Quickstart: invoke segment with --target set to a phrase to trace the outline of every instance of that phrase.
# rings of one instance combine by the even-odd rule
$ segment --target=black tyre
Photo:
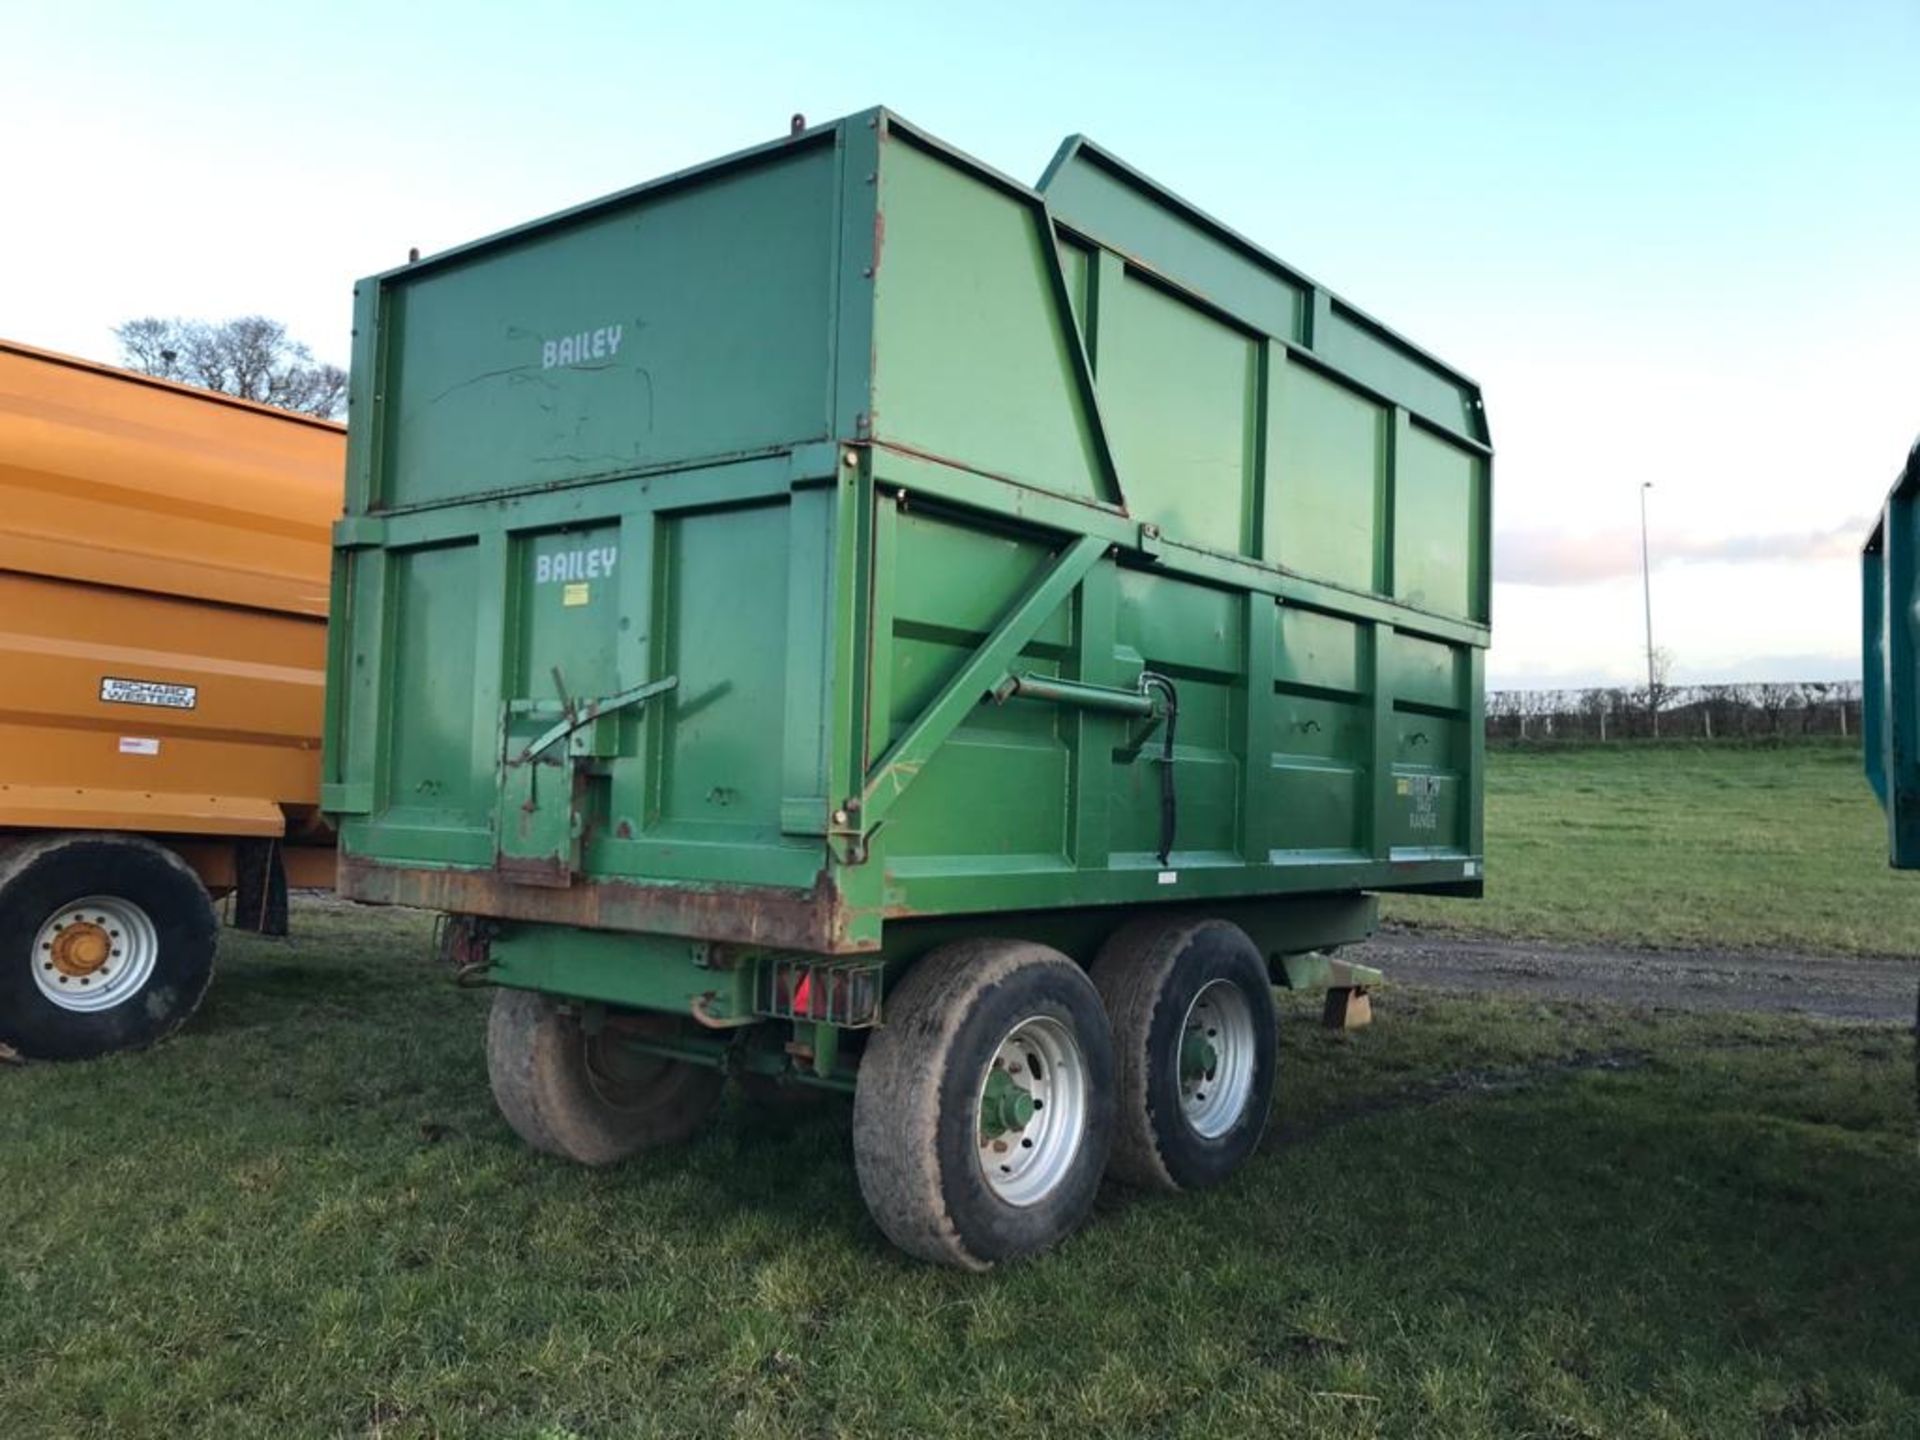
[[[151,1045],[177,1029],[197,1010],[211,982],[218,926],[210,899],[195,872],[171,850],[139,837],[82,834],[52,836],[20,844],[0,854],[0,1041],[30,1059],[79,1060]]]
[[[887,1001],[885,1024],[873,1034],[860,1064],[854,1104],[854,1149],[860,1188],[875,1222],[895,1245],[921,1259],[973,1270],[1042,1251],[1076,1230],[1092,1207],[1112,1143],[1114,1062],[1108,1022],[1092,985],[1072,960],[1044,946],[1009,940],[976,940],[941,947],[918,962]]]
[[[623,1043],[631,1038],[665,1038],[676,1024],[672,1017],[611,1014],[597,1033],[589,1034],[577,1014],[550,995],[503,988],[496,992],[488,1026],[487,1055],[492,1094],[503,1117],[531,1147],[587,1165],[610,1165],[646,1148],[685,1140],[698,1131],[711,1115],[724,1090],[724,1075],[716,1068],[649,1055]]]
[[[1091,970],[1114,1030],[1118,1074],[1118,1113],[1111,1173],[1135,1187],[1173,1192],[1205,1188],[1226,1180],[1255,1149],[1265,1128],[1275,1079],[1277,1014],[1265,958],[1245,933],[1225,921],[1149,918],[1127,925],[1104,945]]]

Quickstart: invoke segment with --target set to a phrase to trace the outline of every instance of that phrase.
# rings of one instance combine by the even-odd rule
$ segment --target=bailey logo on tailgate
[[[535,557],[535,583],[540,584],[574,582],[609,577],[613,574],[618,554],[617,546],[580,548],[548,554],[540,554]]]
[[[623,325],[614,324],[543,341],[541,347],[542,369],[571,366],[585,361],[610,359],[618,353],[624,333]]]
[[[197,688],[193,686],[104,676],[101,681],[100,700],[105,702],[192,711],[197,705]]]

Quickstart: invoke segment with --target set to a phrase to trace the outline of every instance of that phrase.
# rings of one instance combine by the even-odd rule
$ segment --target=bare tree
[[[1591,736],[1597,731],[1597,738],[1603,742],[1608,739],[1608,727],[1616,692],[1608,689],[1595,687],[1582,691],[1577,700],[1580,712],[1585,720],[1586,733]]]
[[[347,373],[340,367],[315,361],[307,346],[291,338],[281,323],[256,314],[218,322],[147,317],[131,320],[114,329],[126,366],[142,373],[325,418],[337,418],[346,405]]]
[[[1652,735],[1659,737],[1661,712],[1671,699],[1674,687],[1669,683],[1674,661],[1673,653],[1665,647],[1658,647],[1651,652],[1649,658],[1649,683],[1643,693]]]
[[[1801,703],[1801,687],[1792,683],[1768,682],[1756,686],[1755,702],[1766,718],[1767,734],[1778,738],[1786,733],[1786,715]]]

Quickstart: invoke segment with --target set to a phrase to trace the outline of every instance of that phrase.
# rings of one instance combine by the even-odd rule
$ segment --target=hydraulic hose
[[[1169,678],[1156,672],[1142,671],[1139,682],[1142,692],[1156,691],[1163,697],[1165,725],[1163,737],[1160,786],[1161,790],[1161,813],[1159,861],[1162,868],[1167,867],[1175,844],[1177,829],[1177,797],[1174,773],[1174,751],[1178,711],[1177,689]]]

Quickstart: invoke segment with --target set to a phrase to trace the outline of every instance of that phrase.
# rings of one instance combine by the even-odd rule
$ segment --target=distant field
[[[1857,746],[1805,741],[1774,747],[1620,745],[1604,748],[1490,751],[1487,799],[1487,893],[1483,901],[1394,900],[1386,910],[1392,920],[1511,936],[1691,947],[1763,947],[1814,952],[1920,954],[1920,875],[1887,868],[1883,817],[1863,778]]]
[[[1920,1161],[1913,1155],[1911,1042],[1896,1029],[1722,1016],[1651,1018],[1602,1009],[1383,991],[1373,1029],[1336,1035],[1312,1024],[1313,996],[1287,1003],[1275,1134],[1239,1178],[1217,1193],[1168,1201],[1109,1192],[1086,1233],[1042,1260],[981,1278],[913,1266],[887,1248],[860,1207],[844,1100],[795,1119],[732,1104],[709,1137],[609,1172],[589,1173],[526,1151],[490,1108],[480,1045],[487,995],[454,988],[428,960],[423,918],[301,905],[292,943],[233,936],[207,1011],[161,1050],[83,1066],[0,1068],[0,1433],[7,1440],[215,1435],[288,1437],[962,1436],[1648,1437],[1920,1434]]]

